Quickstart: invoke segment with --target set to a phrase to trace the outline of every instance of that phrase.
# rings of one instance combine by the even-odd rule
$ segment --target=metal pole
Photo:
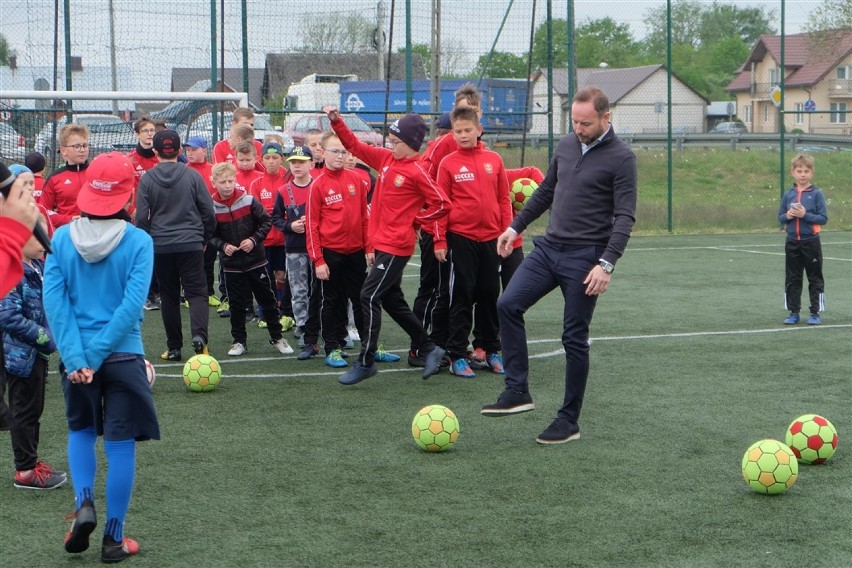
[[[477,84],[477,89],[481,84],[482,80],[487,72],[494,52],[503,30],[509,14],[515,0],[510,0],[509,4],[504,14],[503,18],[493,41],[491,48],[488,53],[486,60],[481,68]]]
[[[249,69],[248,46],[248,28],[247,21],[248,17],[247,12],[247,0],[242,0],[241,4],[242,12],[241,18],[242,30],[242,56],[243,70],[243,91],[249,93]]]
[[[438,116],[441,111],[441,75],[440,70],[441,58],[440,54],[441,46],[441,0],[433,0],[432,5],[432,37],[430,57],[430,111]],[[430,131],[434,136],[435,121],[431,121],[431,127]]]
[[[108,4],[109,18],[110,52],[111,74],[111,87],[113,91],[118,91],[117,68],[115,37],[115,28],[114,19],[115,15],[114,10],[114,0],[109,0]],[[118,101],[113,98],[112,105],[112,111],[114,115],[118,115]]]
[[[385,110],[384,115],[382,131],[383,139],[382,146],[386,142],[388,122],[388,110],[389,103],[392,61],[392,53],[394,26],[395,8],[396,0],[391,0],[390,13],[390,20],[388,42],[386,81],[385,99],[384,106]]]
[[[785,128],[784,119],[785,85],[785,0],[781,0],[781,5],[780,16],[781,20],[780,55],[780,105],[778,110],[779,138],[779,185],[780,197],[783,197],[785,190]]]
[[[672,47],[671,26],[672,22],[671,5],[671,0],[667,0],[666,5],[666,31],[667,85],[667,119],[668,123],[667,142],[667,179],[668,197],[667,226],[669,233],[673,232],[673,167],[672,160],[673,156],[672,151],[672,82],[671,78],[672,74]]]
[[[406,87],[406,110],[408,113],[412,112],[413,106],[412,65],[412,55],[411,51],[412,45],[411,20],[412,16],[411,11],[411,0],[406,0],[405,4],[406,10],[406,38],[405,61]]]
[[[216,16],[217,11],[216,4],[216,0],[210,0],[210,52],[211,58],[210,62],[211,76],[211,89],[215,89],[218,79],[217,75],[216,46],[217,33]],[[211,120],[212,128],[212,136],[213,140],[219,140],[219,135],[217,120]]]
[[[70,0],[64,0],[64,18],[65,52],[65,82],[67,91],[73,91],[72,78],[71,49],[70,18]],[[67,122],[72,122],[73,116],[72,100],[67,98],[66,103]]]
[[[524,167],[528,132],[532,124],[532,118],[529,113],[533,108],[532,99],[532,59],[534,44],[535,24],[536,0],[532,1],[532,10],[530,22],[530,29],[527,68],[526,105],[524,117],[524,128],[522,134],[522,140],[519,166]]]
[[[385,25],[385,11],[384,0],[380,0],[377,4],[376,10],[377,14],[376,43],[376,48],[378,56],[377,63],[377,79],[382,80],[385,75],[384,31]]]
[[[547,50],[547,81],[549,92],[547,101],[548,147],[548,163],[553,157],[554,148],[553,133],[553,95],[554,91],[553,84],[553,47],[552,6],[552,0],[547,0],[546,5],[546,11],[547,15],[546,24]],[[569,102],[569,113],[570,111],[570,100]]]
[[[566,19],[567,25],[567,83],[568,87],[567,100],[571,102],[576,91],[576,71],[575,44],[574,31],[575,33],[574,0],[568,0],[567,7],[567,15]],[[568,130],[571,131],[573,126],[572,122],[568,120]]]

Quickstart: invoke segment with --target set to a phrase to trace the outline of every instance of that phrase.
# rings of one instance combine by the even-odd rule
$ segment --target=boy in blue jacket
[[[0,301],[0,328],[2,336],[9,405],[12,421],[10,431],[16,471],[14,482],[15,487],[25,489],[49,490],[60,487],[68,481],[66,473],[52,469],[47,463],[38,459],[38,449],[40,429],[40,418],[44,409],[49,356],[57,349],[48,325],[42,301],[42,276],[44,272],[44,249],[35,237],[31,237],[22,250],[24,275],[20,282]]]
[[[810,313],[807,321],[808,325],[818,325],[822,322],[820,314],[824,309],[824,282],[822,270],[822,254],[820,238],[821,226],[827,223],[828,219],[826,200],[821,190],[811,184],[814,172],[814,158],[808,155],[800,154],[793,158],[791,172],[796,184],[782,196],[778,217],[779,221],[786,226],[785,261],[785,304],[790,313],[783,323],[789,325],[794,325],[799,322],[804,271],[807,275],[809,285]]]
[[[117,151],[97,156],[86,171],[86,178],[77,200],[82,216],[56,231],[52,242],[53,252],[47,259],[44,281],[44,305],[61,357],[60,369],[66,404],[66,416],[69,429],[68,458],[77,507],[72,525],[65,538],[65,551],[78,554],[88,548],[90,535],[97,525],[94,491],[97,468],[96,441],[102,435],[108,466],[105,485],[106,515],[100,559],[106,563],[119,562],[139,551],[139,543],[123,536],[123,526],[134,486],[136,442],[161,438],[152,395],[147,380],[141,331],[142,314],[153,270],[153,241],[146,232],[133,226],[125,209],[135,184],[135,172],[127,157]]]

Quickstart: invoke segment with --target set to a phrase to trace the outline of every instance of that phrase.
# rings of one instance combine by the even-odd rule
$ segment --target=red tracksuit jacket
[[[306,242],[308,254],[315,266],[325,265],[322,248],[326,248],[342,254],[354,253],[360,250],[368,251],[368,219],[365,187],[359,176],[350,170],[342,169],[334,171],[324,168],[321,175],[317,177],[311,185],[306,214],[307,226]]]
[[[374,249],[398,256],[412,256],[417,239],[414,227],[416,223],[434,236],[436,249],[446,248],[446,238],[438,222],[449,213],[451,206],[447,197],[437,186],[424,169],[417,156],[405,159],[395,159],[390,149],[371,146],[362,142],[348,129],[343,120],[339,119],[330,125],[339,137],[345,148],[377,172],[378,176],[371,203],[368,241]]]
[[[441,162],[446,156],[459,149],[457,144],[451,132],[440,136],[434,140],[428,145],[426,150],[420,158],[424,168],[433,180],[437,180],[439,166]]]
[[[82,164],[74,165],[66,165],[54,171],[45,183],[39,202],[49,213],[52,224],[57,228],[70,222],[74,216],[80,215],[80,211],[77,206],[77,197],[82,186],[85,182],[85,171],[89,164],[88,160]]]
[[[279,172],[273,175],[266,172],[252,181],[249,190],[249,194],[262,205],[271,218],[274,208],[277,189],[285,183],[285,175],[286,170],[282,167]],[[263,242],[264,247],[277,246],[285,246],[285,241],[283,233],[272,225]]]
[[[223,139],[215,144],[213,149],[212,158],[213,165],[214,164],[222,162],[227,162],[237,167],[235,154],[231,147],[228,139]],[[261,156],[262,144],[259,140],[253,140],[256,149],[257,161],[255,169],[260,172],[264,172]]]
[[[442,220],[444,232],[449,231],[476,242],[486,242],[497,238],[508,228],[512,220],[512,210],[509,198],[509,188],[503,163],[500,155],[483,147],[481,142],[477,142],[476,147],[469,149],[460,149],[446,156],[439,167],[437,184],[454,205],[449,215]]]
[[[212,183],[211,174],[212,176],[212,164],[206,161],[201,163],[196,163],[188,162],[186,167],[196,170],[204,180],[209,192],[212,196],[217,193]]]

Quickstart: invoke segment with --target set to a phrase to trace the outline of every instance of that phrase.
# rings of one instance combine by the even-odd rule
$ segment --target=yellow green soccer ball
[[[211,356],[206,354],[198,354],[187,360],[183,369],[183,378],[186,385],[191,391],[198,392],[208,392],[215,389],[221,379],[221,367],[217,360]]]
[[[460,432],[458,419],[451,410],[441,405],[429,405],[419,410],[414,417],[412,424],[412,434],[417,445],[423,450],[430,452],[442,452],[450,449],[458,438]]]
[[[833,456],[838,444],[838,436],[835,428],[830,421],[821,416],[813,414],[808,414],[799,417],[790,424],[787,431],[785,441],[800,462],[811,464],[819,464],[825,462]]]
[[[520,211],[538,187],[538,183],[529,178],[519,178],[513,182],[510,191],[510,201],[515,211]]]
[[[784,492],[794,484],[798,475],[798,463],[792,450],[786,445],[776,440],[766,439],[757,442],[750,446],[742,458],[742,471],[745,482],[754,491],[763,494],[779,494]]]

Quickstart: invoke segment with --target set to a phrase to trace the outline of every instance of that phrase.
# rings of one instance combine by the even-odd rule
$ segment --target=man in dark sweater
[[[609,100],[597,87],[584,87],[573,98],[571,117],[574,131],[560,141],[544,181],[497,242],[498,252],[504,257],[511,253],[513,241],[528,225],[546,211],[550,210],[549,222],[544,236],[534,239],[535,248],[518,269],[497,304],[505,369],[505,389],[495,404],[483,406],[481,413],[486,416],[503,416],[533,410],[534,405],[528,389],[529,364],[524,312],[558,285],[565,300],[562,340],[566,355],[565,398],[554,422],[535,439],[540,444],[560,444],[580,437],[578,422],[589,370],[589,329],[597,297],[608,289],[615,263],[623,253],[635,221],[637,182],[635,154],[615,133],[610,124]]]
[[[136,225],[151,235],[154,243],[154,274],[160,288],[162,317],[167,339],[167,349],[160,357],[165,360],[180,361],[183,340],[180,310],[180,292],[182,286],[190,309],[190,321],[193,348],[196,353],[207,353],[208,329],[208,300],[204,261],[204,247],[213,234],[216,224],[211,196],[204,181],[198,172],[176,161],[181,151],[179,134],[171,130],[164,130],[154,135],[153,148],[160,162],[140,179],[137,196]]]

